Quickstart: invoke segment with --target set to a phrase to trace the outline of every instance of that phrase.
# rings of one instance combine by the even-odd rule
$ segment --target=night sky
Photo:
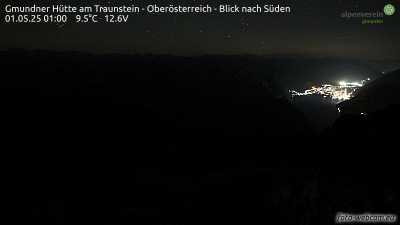
[[[14,1],[7,0],[1,2],[1,25],[2,35],[0,45],[1,51],[13,47],[28,49],[38,49],[68,51],[84,51],[93,53],[158,54],[189,55],[216,54],[241,54],[245,53],[262,55],[295,54],[325,56],[335,56],[374,59],[400,59],[400,2],[384,0],[365,1],[347,0],[312,1],[302,1],[274,0],[268,1],[246,0],[225,1],[207,0],[183,0],[179,1],[167,0],[104,0],[91,1],[57,0]],[[54,23],[5,23],[5,7],[8,3],[14,6],[51,6],[55,4],[63,4],[75,6],[91,6],[98,4],[105,6],[113,6],[132,5],[144,7],[150,4],[167,5],[171,4],[189,6],[209,4],[216,7],[221,4],[252,6],[258,4],[262,6],[266,4],[273,5],[290,6],[291,13],[214,13],[199,14],[195,13],[181,14],[160,13],[156,14],[141,12],[137,15],[131,13],[128,23],[75,23],[75,14],[69,14],[69,21],[63,25]],[[351,12],[382,12],[385,4],[393,4],[397,11],[392,15],[374,19],[384,20],[384,24],[362,24],[362,18],[342,18],[341,14],[346,11]]]

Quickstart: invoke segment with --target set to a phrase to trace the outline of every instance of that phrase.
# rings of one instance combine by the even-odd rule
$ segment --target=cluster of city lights
[[[315,87],[315,86],[310,89],[306,90],[303,92],[298,92],[294,90],[290,90],[288,91],[292,94],[292,98],[293,96],[297,96],[314,95],[312,94],[320,95],[324,97],[329,97],[333,99],[334,100],[340,100],[342,101],[347,100],[353,97],[353,93],[359,88],[363,86],[366,82],[370,81],[370,78],[366,78],[360,82],[353,82],[349,83],[345,82],[339,82],[339,85],[323,84],[323,85],[319,87]]]

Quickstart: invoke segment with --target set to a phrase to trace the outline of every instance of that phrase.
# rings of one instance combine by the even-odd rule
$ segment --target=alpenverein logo
[[[384,8],[384,12],[386,15],[390,15],[394,14],[395,10],[394,6],[390,4],[387,4]]]

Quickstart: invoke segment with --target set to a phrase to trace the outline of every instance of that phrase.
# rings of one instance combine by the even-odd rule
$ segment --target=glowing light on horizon
[[[340,87],[341,86],[350,87],[358,86],[356,87],[361,87],[364,85],[356,82],[349,83],[343,82],[339,82]]]

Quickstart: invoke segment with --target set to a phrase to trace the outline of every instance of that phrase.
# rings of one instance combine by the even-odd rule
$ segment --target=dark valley
[[[96,55],[83,52],[29,51],[17,49],[0,52],[1,78],[1,125],[2,144],[1,157],[1,186],[6,189],[3,194],[1,224],[241,224],[333,224],[336,212],[383,212],[399,214],[399,190],[395,183],[399,170],[397,139],[400,122],[399,69],[383,74],[366,62],[334,57],[320,58],[265,57],[253,55],[208,55],[192,57],[182,57],[166,55],[130,55],[114,54]],[[323,105],[306,102],[316,108],[308,112],[294,102],[288,89],[303,90],[318,84],[339,82],[344,79],[361,80],[368,76],[373,80],[357,91],[353,98],[332,106],[340,108],[341,113],[328,118]]]

